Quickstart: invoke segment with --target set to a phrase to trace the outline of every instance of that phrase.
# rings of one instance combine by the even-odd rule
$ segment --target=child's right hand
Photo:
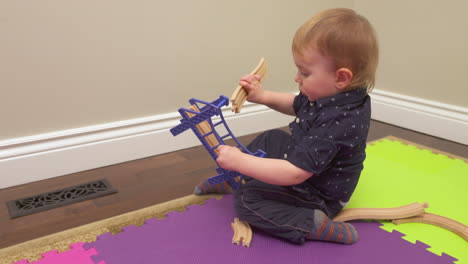
[[[264,95],[264,91],[260,81],[261,78],[260,75],[253,75],[247,74],[249,75],[246,75],[240,79],[239,84],[240,85],[247,91],[247,99],[249,102],[258,103],[262,103]]]

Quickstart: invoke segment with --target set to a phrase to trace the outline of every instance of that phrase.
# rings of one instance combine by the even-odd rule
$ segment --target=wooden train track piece
[[[407,223],[422,223],[434,225],[448,230],[458,235],[468,242],[468,226],[461,223],[452,219],[438,215],[429,213],[425,213],[412,217],[401,219],[396,219],[391,221],[396,225]]]
[[[173,127],[169,130],[174,137],[188,130],[192,130],[218,166],[216,169],[217,175],[207,179],[209,183],[213,185],[227,182],[234,190],[240,187],[239,181],[235,180],[237,176],[242,176],[239,172],[224,169],[219,166],[216,161],[219,156],[219,145],[226,145],[225,139],[233,140],[232,146],[239,148],[244,153],[258,157],[264,157],[266,153],[260,149],[255,152],[248,150],[234,135],[228,125],[223,115],[222,106],[229,106],[229,98],[221,94],[219,98],[211,102],[209,102],[193,98],[189,100],[191,108],[179,108],[178,111],[182,117],[179,124]],[[219,120],[211,120],[215,115],[219,117]],[[220,134],[217,128],[223,129]]]
[[[235,90],[230,98],[230,99],[232,106],[232,111],[236,113],[239,113],[241,109],[247,98],[247,93],[245,89],[241,86],[239,85]],[[254,75],[260,75],[260,82],[262,82],[265,77],[268,70],[266,66],[265,59],[262,57],[256,68],[249,74]]]
[[[246,247],[250,247],[251,242],[252,238],[252,231],[250,226],[247,222],[239,220],[238,218],[234,218],[234,222],[232,223],[231,224],[234,234],[232,239],[232,243],[235,244],[240,245],[242,242],[242,246]]]
[[[421,204],[419,203],[412,203],[407,205],[399,207],[385,208],[356,208],[346,209],[340,212],[333,220],[343,222],[353,220],[363,219],[382,220],[390,220],[410,217],[419,215],[425,213],[425,209],[429,205],[426,203]]]
[[[210,124],[206,120],[196,125],[196,127],[201,134],[204,135],[210,133],[212,130]],[[210,147],[214,147],[220,145],[220,143],[219,142],[214,134],[210,134],[206,136],[205,137],[205,138],[210,146]],[[190,109],[197,112],[200,112],[200,109],[194,104],[195,105],[191,105]],[[188,112],[187,113],[188,116],[191,117],[195,116],[195,114]],[[212,150],[218,155],[219,154],[217,149]]]

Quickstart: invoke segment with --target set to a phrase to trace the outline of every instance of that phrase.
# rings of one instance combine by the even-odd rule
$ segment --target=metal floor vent
[[[99,197],[117,192],[109,183],[107,180],[100,180],[87,183],[50,192],[19,199],[10,201],[7,202],[10,218],[14,218],[32,214],[54,208],[60,207],[74,203]]]

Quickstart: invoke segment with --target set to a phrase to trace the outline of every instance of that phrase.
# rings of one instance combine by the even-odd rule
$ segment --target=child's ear
[[[344,89],[348,86],[351,81],[353,77],[353,75],[352,71],[347,68],[341,68],[336,71],[336,86],[339,90],[343,90]]]

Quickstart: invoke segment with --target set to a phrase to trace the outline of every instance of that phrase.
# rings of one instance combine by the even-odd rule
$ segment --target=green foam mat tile
[[[426,212],[436,214],[447,217],[467,225],[468,221],[468,197],[467,193],[468,181],[468,163],[458,159],[453,159],[441,154],[436,154],[429,150],[423,149],[397,141],[384,139],[367,146],[366,150],[367,156],[361,177],[355,192],[346,208],[355,208],[366,207],[373,208],[396,207],[416,202],[429,202],[429,207]],[[430,246],[428,250],[438,255],[445,253],[458,259],[457,264],[468,263],[468,244],[465,240],[453,233],[444,229],[427,224],[413,223],[395,225],[387,221],[382,221],[384,230],[390,231],[396,230],[406,235],[404,239],[414,243],[418,240]]]

